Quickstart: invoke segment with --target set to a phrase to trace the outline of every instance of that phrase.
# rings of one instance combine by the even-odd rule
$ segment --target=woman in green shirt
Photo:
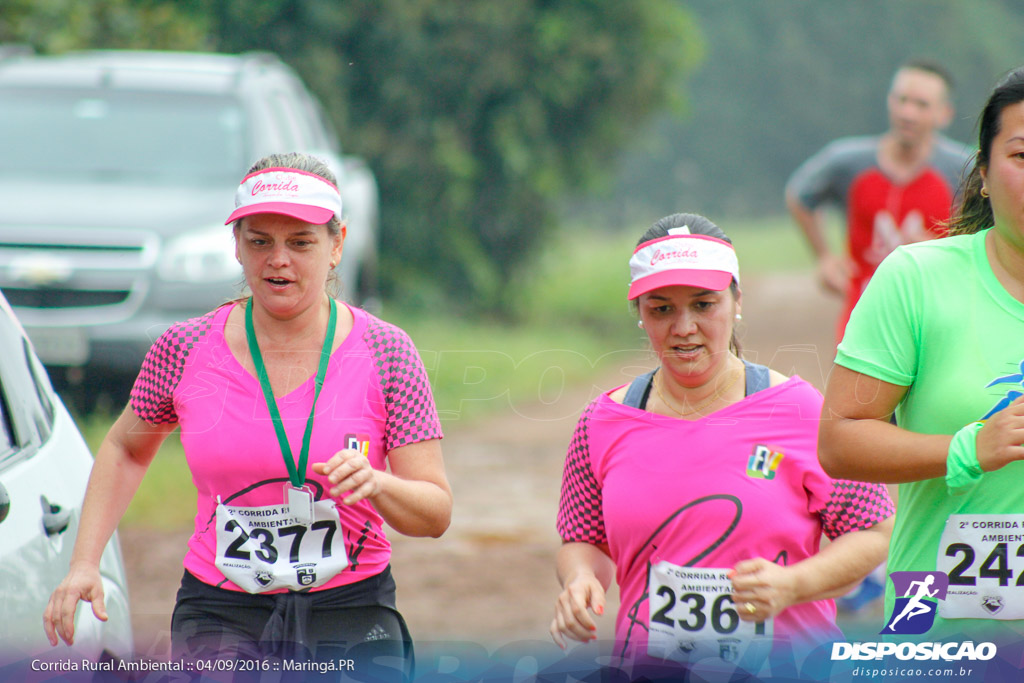
[[[900,484],[896,523],[890,546],[885,632],[926,640],[985,638],[999,643],[1020,642],[1024,627],[1024,417],[1024,66],[1010,73],[993,90],[979,120],[979,150],[951,226],[951,237],[900,247],[884,261],[853,312],[826,389],[820,432],[820,458],[825,471],[834,477]],[[894,624],[894,608],[912,598],[909,582],[922,580],[931,575],[935,585],[923,601],[930,611]]]

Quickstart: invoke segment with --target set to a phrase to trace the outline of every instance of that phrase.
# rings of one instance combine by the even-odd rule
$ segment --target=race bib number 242
[[[1024,515],[1008,514],[961,514],[948,517],[941,539],[936,560],[936,570],[947,573],[949,578],[946,598],[938,606],[939,615],[944,618],[967,618],[1011,620],[1024,618]]]

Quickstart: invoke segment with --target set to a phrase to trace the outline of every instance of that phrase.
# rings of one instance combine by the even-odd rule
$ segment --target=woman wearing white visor
[[[558,556],[558,574],[563,587],[550,629],[555,640],[592,640],[613,576],[622,597],[615,626],[614,656],[635,675],[651,671],[760,669],[771,654],[775,663],[794,660],[820,643],[841,638],[831,598],[842,594],[884,559],[894,509],[884,486],[829,479],[817,462],[817,433],[822,395],[807,383],[742,360],[733,330],[742,308],[736,254],[724,233],[703,216],[680,213],[660,220],[642,237],[630,261],[632,279],[628,294],[660,363],[659,368],[595,399],[582,413],[566,457],[557,525],[564,542]],[[823,533],[832,541],[821,548]]]
[[[407,660],[410,640],[395,606],[395,585],[389,570],[390,546],[384,532],[384,522],[403,534],[439,537],[449,524],[452,502],[440,451],[441,430],[424,368],[412,343],[403,331],[357,308],[336,301],[327,291],[330,273],[340,260],[346,229],[341,220],[341,199],[332,174],[320,160],[299,153],[269,156],[256,164],[238,187],[231,217],[238,257],[251,295],[172,327],[152,346],[132,391],[130,403],[112,427],[96,456],[69,574],[53,594],[43,621],[50,640],[72,642],[75,608],[79,600],[90,601],[96,617],[105,618],[98,559],[159,446],[177,425],[198,495],[194,534],[190,538],[171,628],[174,656],[208,661],[217,658],[266,661],[266,658],[369,661],[382,655]]]

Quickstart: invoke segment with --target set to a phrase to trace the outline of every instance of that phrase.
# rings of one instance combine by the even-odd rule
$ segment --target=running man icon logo
[[[923,572],[904,571],[890,573],[896,596],[895,604],[886,625],[880,634],[923,634],[932,627],[937,610],[938,601],[945,599],[948,586],[948,576],[942,572]]]

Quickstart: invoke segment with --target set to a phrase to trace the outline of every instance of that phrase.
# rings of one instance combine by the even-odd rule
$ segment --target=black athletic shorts
[[[186,660],[198,666],[216,666],[216,660],[234,660],[235,681],[257,681],[269,671],[296,674],[283,676],[281,680],[308,680],[310,672],[316,672],[316,680],[369,680],[390,681],[409,680],[412,675],[412,644],[405,622],[395,607],[395,583],[387,567],[379,574],[354,584],[318,591],[291,592],[265,595],[229,590],[206,584],[185,570],[178,593],[171,625],[172,652],[175,659]]]

